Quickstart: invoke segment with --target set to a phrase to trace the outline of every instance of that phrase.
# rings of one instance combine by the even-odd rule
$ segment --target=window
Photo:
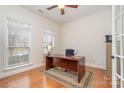
[[[53,53],[54,43],[54,32],[50,30],[45,30],[43,34],[43,52],[44,54],[48,53],[47,47],[48,45],[52,45],[52,51]]]
[[[5,57],[7,60],[5,62],[5,66],[6,68],[19,66],[30,63],[30,54],[31,54],[30,52],[31,48],[30,50],[31,42],[31,37],[30,24],[27,24],[17,20],[13,18],[7,17],[7,24],[6,43],[5,47],[7,47],[7,49],[5,49],[6,54]]]

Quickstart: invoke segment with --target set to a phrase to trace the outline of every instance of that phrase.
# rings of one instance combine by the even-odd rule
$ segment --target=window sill
[[[34,63],[27,63],[29,64],[25,64],[12,67],[4,68],[4,71],[14,69],[26,66],[32,65]]]

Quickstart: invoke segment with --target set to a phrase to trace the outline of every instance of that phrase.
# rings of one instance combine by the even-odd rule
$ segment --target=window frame
[[[5,16],[4,19],[4,30],[3,28],[4,32],[4,45],[3,43],[4,47],[4,70],[7,70],[20,67],[25,66],[32,65],[31,56],[32,52],[31,54],[31,25],[26,22],[23,20],[19,20],[16,18],[11,17],[9,16]],[[26,62],[22,62],[22,64],[16,64],[12,66],[9,65],[9,57],[8,52],[9,54],[9,48],[12,47],[20,47],[18,46],[9,46],[9,42],[8,35],[9,33],[8,26],[9,28],[8,24],[8,20],[9,18],[14,20],[18,22],[19,24],[19,22],[22,23],[30,25],[29,26],[29,34],[30,32],[29,39],[29,46],[22,46],[22,49],[24,47],[25,48],[29,48],[29,50],[28,57],[29,55],[28,59],[29,59],[27,63]],[[16,27],[16,24],[15,25]]]
[[[44,50],[45,50],[44,43],[45,45],[44,38],[45,33],[47,35],[51,35],[52,39],[51,42],[52,40],[52,47],[53,45],[52,53],[54,53],[55,41],[55,34],[53,30],[49,29],[45,29],[43,32],[42,44],[43,52],[43,54],[47,54]]]

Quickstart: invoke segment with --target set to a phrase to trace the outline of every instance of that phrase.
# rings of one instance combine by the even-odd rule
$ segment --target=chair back
[[[74,55],[75,50],[73,49],[66,49],[65,51],[65,55],[68,56],[74,56],[75,54]]]

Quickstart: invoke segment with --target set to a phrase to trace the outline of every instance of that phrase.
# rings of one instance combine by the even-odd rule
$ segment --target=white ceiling
[[[35,11],[34,12],[39,14],[51,20],[57,22],[55,23],[61,24],[71,21],[81,18],[91,15],[96,13],[107,9],[111,9],[111,6],[107,5],[79,5],[77,9],[65,7],[65,15],[61,15],[59,8],[57,7],[51,10],[48,10],[46,9],[52,5],[24,5],[26,6],[22,6],[24,7],[31,10],[31,11]],[[44,12],[43,13],[39,12],[38,9],[40,9]]]

